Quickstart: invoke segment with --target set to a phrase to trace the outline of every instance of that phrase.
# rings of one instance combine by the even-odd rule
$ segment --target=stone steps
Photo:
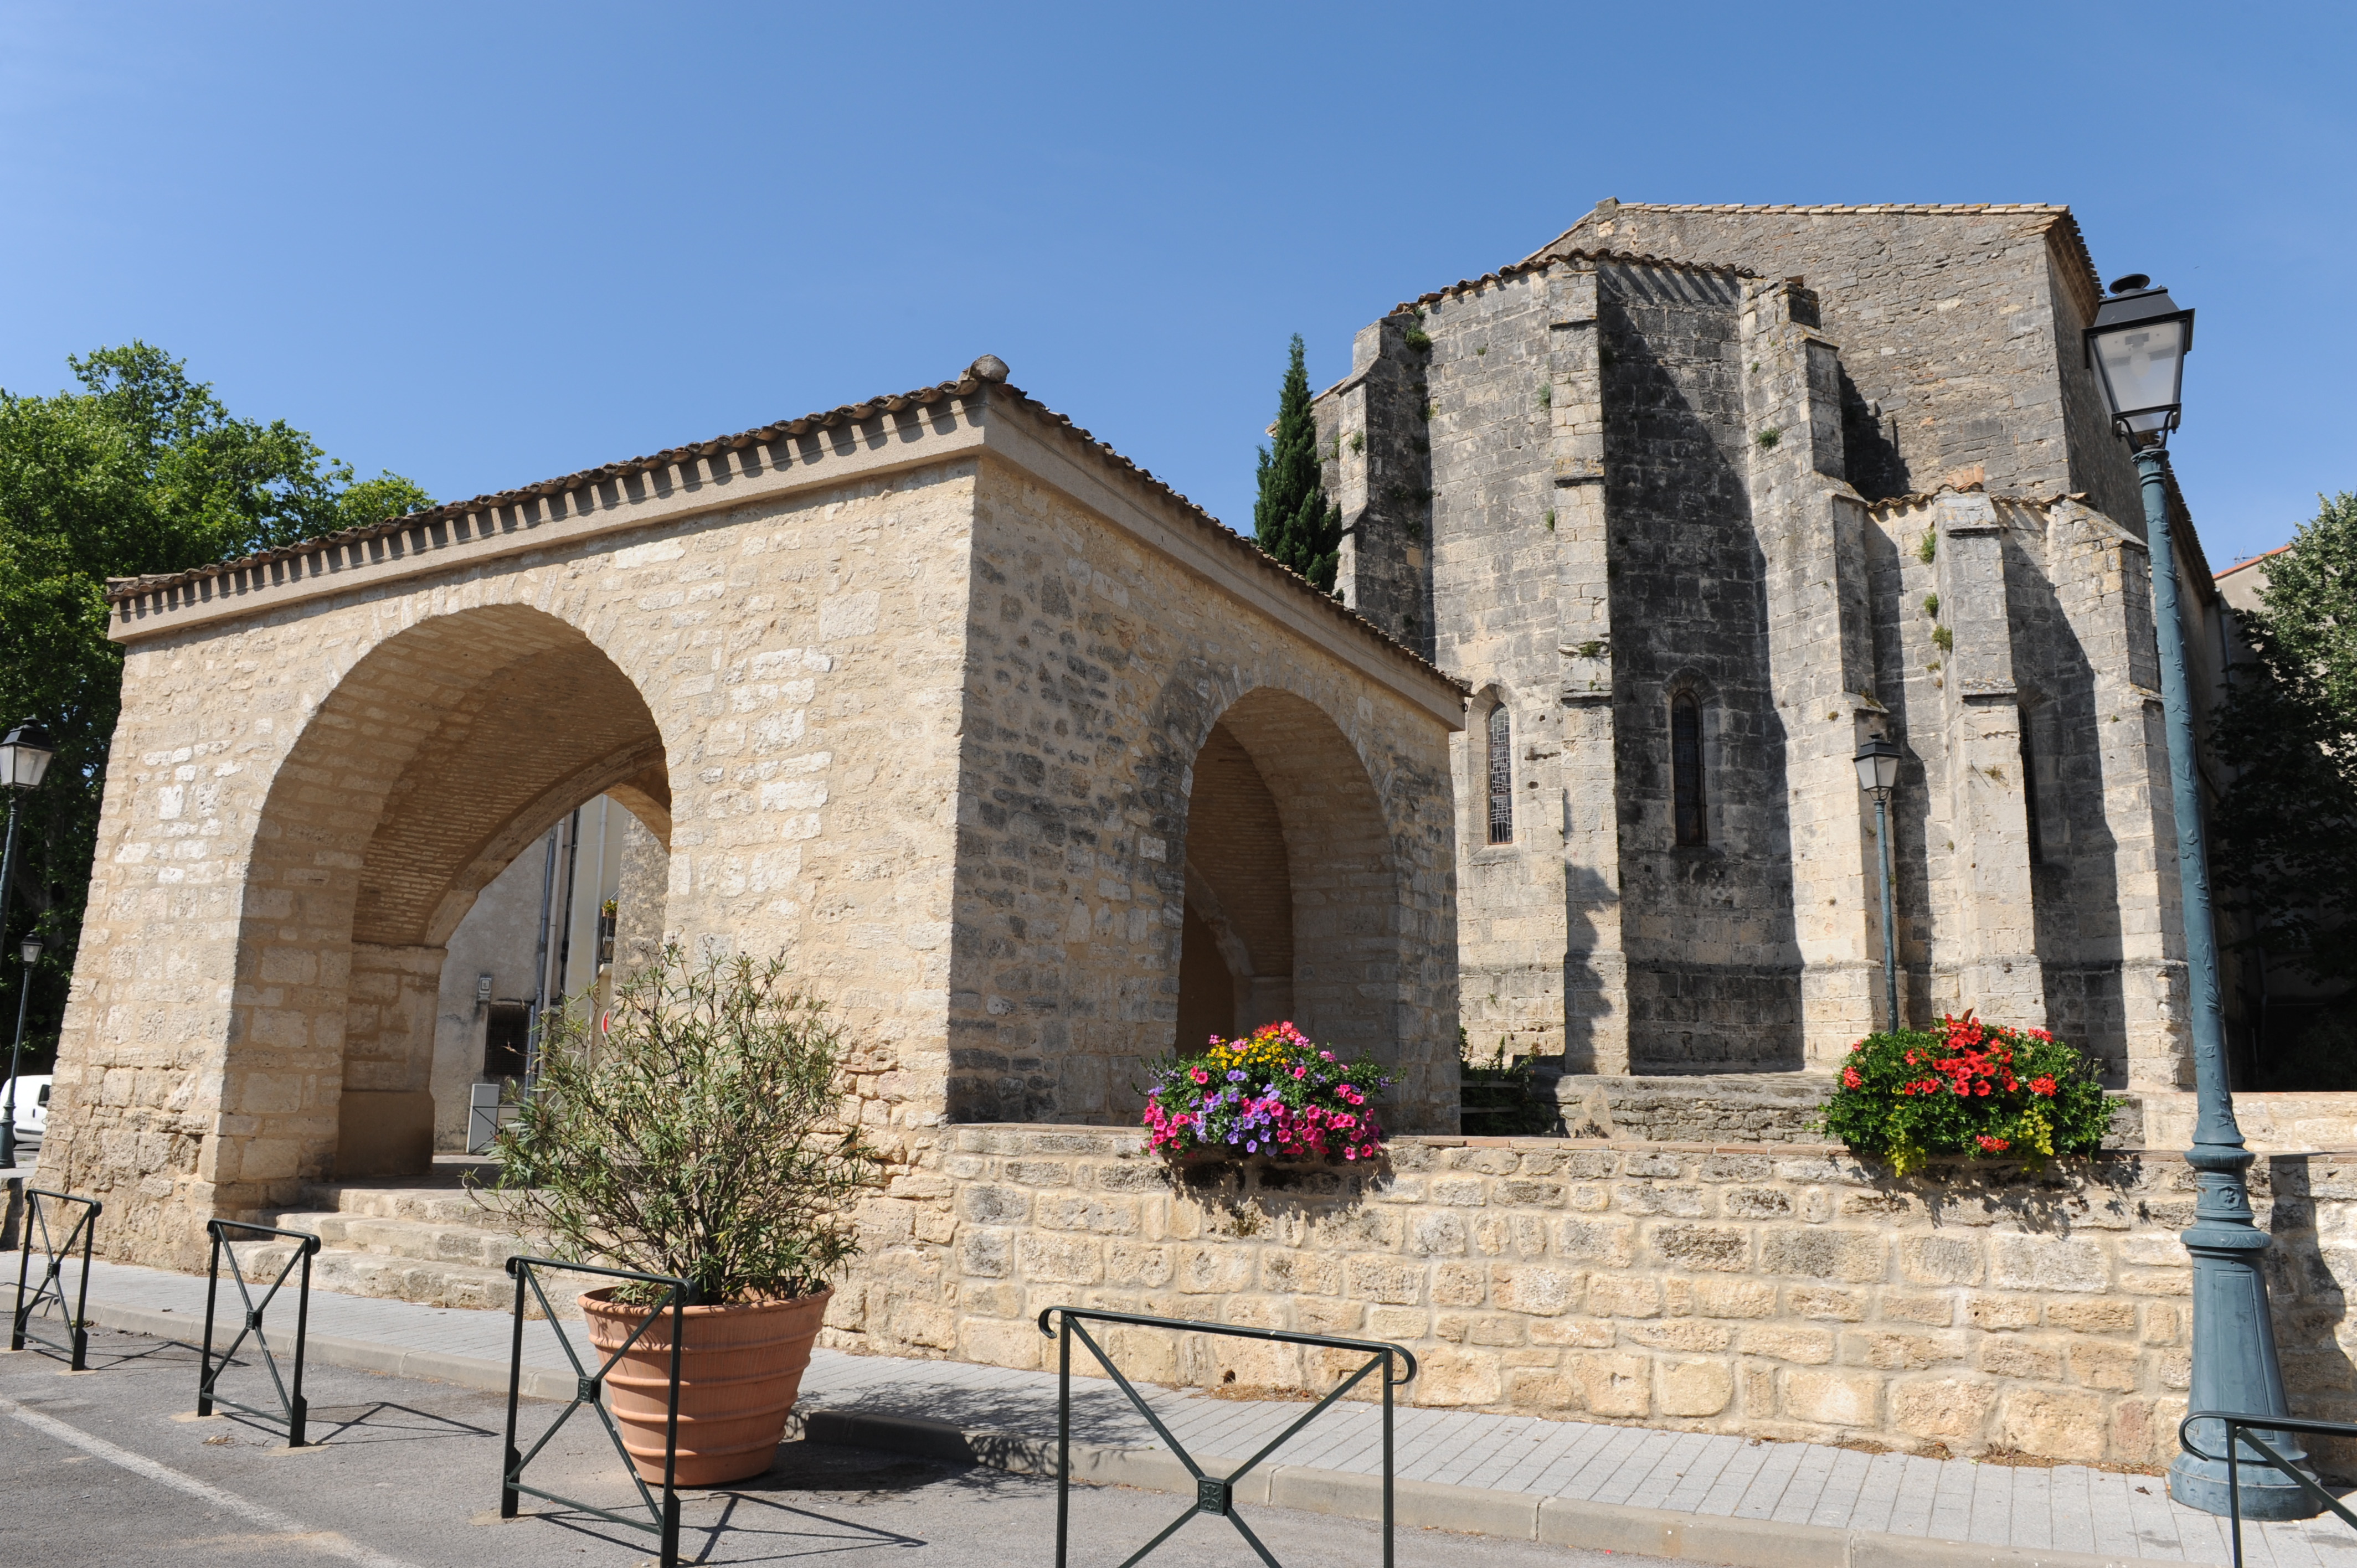
[[[449,1307],[509,1311],[513,1305],[514,1283],[503,1269],[508,1257],[533,1251],[513,1229],[501,1224],[500,1199],[487,1193],[481,1202],[457,1180],[462,1172],[438,1163],[432,1176],[412,1183],[347,1181],[314,1184],[305,1191],[306,1207],[264,1215],[262,1223],[319,1236],[322,1245],[312,1264],[312,1283],[323,1290]],[[291,1253],[284,1243],[260,1242],[237,1248],[250,1278],[258,1268],[274,1273]],[[571,1282],[552,1282],[548,1292],[560,1317],[578,1318]]]

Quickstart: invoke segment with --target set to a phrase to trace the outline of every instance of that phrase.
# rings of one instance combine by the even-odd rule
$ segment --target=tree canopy
[[[2238,668],[2214,728],[2218,753],[2240,770],[2216,812],[2217,863],[2226,873],[2231,898],[2254,921],[2257,941],[2267,956],[2323,982],[2357,980],[2357,494],[2345,491],[2329,499],[2284,551],[2268,558],[2262,609],[2241,617],[2241,628],[2254,660]]]
[[[1289,366],[1283,381],[1272,449],[1261,447],[1258,463],[1258,496],[1254,509],[1255,539],[1263,552],[1329,594],[1334,587],[1339,562],[1340,515],[1323,491],[1302,338],[1297,334],[1291,338]]]
[[[68,360],[81,388],[42,397],[0,391],[0,728],[29,717],[47,725],[56,744],[56,758],[41,788],[21,802],[20,861],[1,948],[12,960],[19,939],[37,929],[48,946],[34,989],[27,1044],[54,1038],[78,939],[121,682],[122,650],[107,639],[106,578],[179,570],[358,525],[431,504],[418,485],[388,472],[364,481],[283,419],[263,424],[232,416],[212,392],[162,349],[137,341]],[[0,995],[9,979],[0,960]]]

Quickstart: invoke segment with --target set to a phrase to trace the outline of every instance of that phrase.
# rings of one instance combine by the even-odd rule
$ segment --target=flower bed
[[[2094,1152],[2108,1129],[2114,1102],[2104,1094],[2088,1058],[2040,1028],[2018,1029],[1983,1023],[1970,1014],[1943,1017],[1937,1029],[1871,1035],[1853,1046],[1841,1072],[1841,1084],[1823,1111],[1823,1128],[1856,1152],[1885,1157],[1904,1173],[1934,1155],[1966,1154],[2041,1156]]]
[[[1294,1161],[1363,1160],[1378,1154],[1386,1135],[1368,1104],[1392,1081],[1372,1058],[1362,1054],[1347,1063],[1285,1022],[1265,1026],[1247,1037],[1226,1041],[1212,1036],[1206,1052],[1171,1057],[1153,1065],[1144,1119],[1151,1147],[1178,1156],[1207,1150],[1228,1155],[1262,1155]]]

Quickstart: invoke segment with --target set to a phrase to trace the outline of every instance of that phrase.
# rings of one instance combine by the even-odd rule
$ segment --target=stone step
[[[305,1190],[307,1210],[315,1213],[332,1212],[350,1216],[446,1225],[500,1228],[510,1198],[491,1192],[478,1193],[448,1186],[404,1186],[360,1182],[314,1183]]]
[[[282,1211],[265,1222],[274,1226],[318,1235],[325,1248],[436,1263],[454,1263],[500,1270],[510,1255],[531,1251],[522,1239],[511,1232],[463,1224],[404,1218],[382,1218],[372,1214],[329,1211]]]
[[[515,1286],[502,1268],[348,1249],[327,1244],[323,1236],[322,1249],[313,1257],[311,1281],[315,1289],[345,1294],[402,1300],[430,1305],[504,1312],[512,1311]],[[270,1242],[238,1246],[239,1261],[249,1281],[272,1279],[292,1253],[286,1243]],[[574,1290],[558,1291],[552,1283],[547,1293],[558,1317],[576,1321],[580,1316]],[[528,1304],[527,1316],[542,1317],[536,1302]]]

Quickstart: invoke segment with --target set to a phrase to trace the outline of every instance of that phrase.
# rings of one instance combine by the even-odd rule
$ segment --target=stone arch
[[[670,797],[662,734],[635,682],[579,628],[555,615],[511,603],[428,618],[383,639],[352,664],[317,704],[275,773],[260,812],[245,881],[221,1112],[253,1128],[239,1160],[239,1181],[277,1197],[307,1178],[421,1170],[431,1159],[433,1016],[446,940],[480,892],[518,854],[579,802],[610,790],[667,843]]]
[[[1355,745],[1319,704],[1285,689],[1256,685],[1230,703],[1207,726],[1188,775],[1184,822],[1178,837],[1187,882],[1210,895],[1190,899],[1178,952],[1180,1042],[1203,1004],[1189,1005],[1187,938],[1229,938],[1221,956],[1240,946],[1253,967],[1248,975],[1231,974],[1237,1029],[1288,1016],[1313,1036],[1396,1062],[1401,1043],[1397,1010],[1401,940],[1397,861],[1382,800]]]

